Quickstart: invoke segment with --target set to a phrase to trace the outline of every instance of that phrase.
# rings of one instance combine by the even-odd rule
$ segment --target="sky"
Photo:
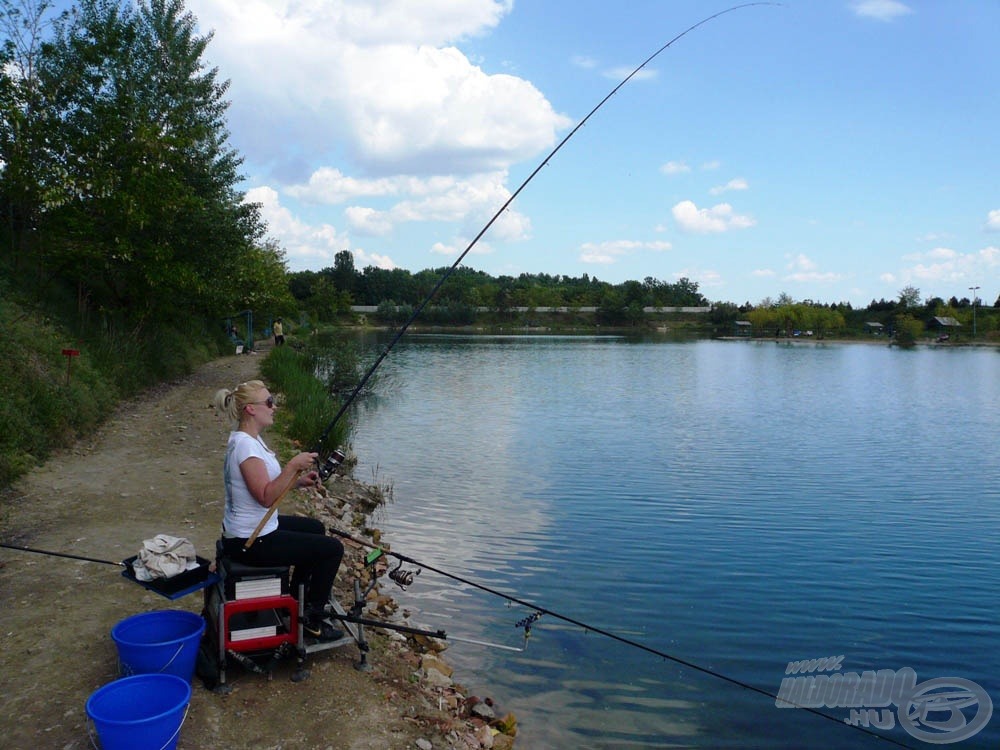
[[[355,266],[420,270],[450,266],[536,168],[541,168],[465,257],[464,265],[496,276],[529,273],[590,277],[614,283],[651,277],[670,284],[685,276],[710,300],[754,304],[779,297],[863,306],[916,286],[924,298],[978,297],[991,305],[1000,293],[1000,2],[995,0],[798,0],[739,8],[710,20],[676,41],[616,92],[547,162],[554,147],[635,68],[679,33],[736,3],[697,0],[186,0],[202,34],[215,34],[203,58],[228,81],[230,145],[242,154],[247,199],[261,204],[270,235],[283,248],[290,271],[330,268],[338,251],[353,252]]]

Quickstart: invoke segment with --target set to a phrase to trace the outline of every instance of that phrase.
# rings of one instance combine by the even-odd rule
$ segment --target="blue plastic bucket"
[[[119,671],[122,677],[140,674],[162,673],[175,675],[190,682],[193,678],[200,642],[206,623],[200,615],[180,610],[164,610],[139,614],[121,621],[112,628],[111,635],[117,646],[119,658]]]
[[[142,674],[116,680],[103,686],[90,695],[86,703],[86,713],[94,725],[102,750],[175,750],[192,692],[190,683],[173,674]]]

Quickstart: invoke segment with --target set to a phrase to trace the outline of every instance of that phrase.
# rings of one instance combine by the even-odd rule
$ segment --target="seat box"
[[[234,562],[229,558],[223,558],[225,596],[227,600],[236,600],[252,598],[279,596],[289,594],[289,571],[287,567],[257,567]]]

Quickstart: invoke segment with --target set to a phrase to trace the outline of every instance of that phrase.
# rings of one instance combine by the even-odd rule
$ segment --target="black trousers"
[[[305,584],[307,608],[322,608],[331,597],[332,586],[343,557],[344,549],[342,543],[336,538],[327,536],[323,523],[318,520],[305,517],[278,515],[278,530],[257,538],[248,551],[243,549],[246,539],[223,538],[223,548],[228,557],[248,565],[267,566],[295,566],[290,583],[293,595],[297,595],[300,584]]]

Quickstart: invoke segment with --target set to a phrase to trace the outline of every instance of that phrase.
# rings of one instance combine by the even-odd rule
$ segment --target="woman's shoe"
[[[344,637],[343,631],[332,626],[325,618],[324,612],[307,611],[303,618],[303,629],[306,636],[313,638],[319,641],[335,641]]]

